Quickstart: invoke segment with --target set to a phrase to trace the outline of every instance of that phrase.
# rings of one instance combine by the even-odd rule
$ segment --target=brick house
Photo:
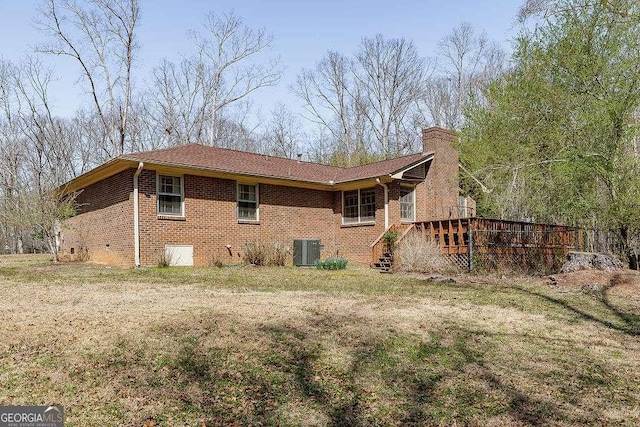
[[[250,242],[277,243],[289,249],[291,263],[294,239],[318,239],[321,243],[321,257],[340,255],[354,262],[370,262],[372,245],[392,224],[465,216],[476,207],[472,199],[460,197],[458,182],[458,153],[453,144],[455,133],[438,127],[423,130],[423,152],[362,166],[343,168],[193,144],[120,156],[70,181],[66,186],[68,192],[77,192],[78,212],[63,225],[61,236],[61,251],[74,257],[83,249],[96,262],[127,266],[156,265],[160,256],[167,248],[180,251],[181,264],[203,266],[218,260],[223,263],[241,263],[244,246]]]

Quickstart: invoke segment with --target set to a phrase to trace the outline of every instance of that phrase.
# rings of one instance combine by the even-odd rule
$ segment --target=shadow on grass
[[[609,284],[598,290],[592,292],[598,303],[601,313],[594,312],[585,305],[581,305],[579,301],[555,296],[514,284],[506,287],[497,285],[471,286],[463,283],[443,284],[431,292],[436,294],[440,288],[447,292],[461,292],[465,297],[482,304],[491,303],[506,304],[519,303],[511,299],[515,291],[527,296],[532,296],[542,301],[571,312],[577,315],[584,320],[598,323],[610,329],[621,332],[631,336],[640,336],[640,315],[631,312],[614,303],[610,293],[611,289],[623,283],[625,279],[621,274],[617,274],[611,280]],[[520,309],[528,310],[529,303],[523,299]],[[610,315],[609,320],[603,313]],[[479,297],[473,297],[476,293]]]
[[[391,336],[386,338],[360,341],[351,352],[351,360],[347,372],[332,375],[339,378],[339,383],[327,386],[322,377],[322,367],[318,365],[322,357],[322,346],[303,331],[289,326],[277,326],[266,329],[281,346],[284,367],[293,373],[292,387],[299,393],[299,398],[312,401],[329,417],[331,426],[350,426],[375,424],[438,425],[455,423],[472,424],[487,417],[482,408],[496,404],[488,410],[529,425],[547,425],[551,420],[560,421],[567,417],[554,402],[536,399],[506,383],[493,373],[484,360],[484,349],[479,350],[468,344],[475,342],[474,332],[459,330],[452,345],[442,344],[444,337],[450,338],[451,334],[441,331],[426,341],[414,337]],[[502,403],[490,402],[470,384],[465,383],[469,376],[472,371],[472,377],[485,383],[492,393],[503,397]],[[377,412],[372,409],[372,388],[387,394],[387,407]]]
[[[616,274],[611,280],[609,284],[602,290],[602,304],[606,307],[622,321],[625,326],[624,328],[629,335],[640,336],[640,315],[628,312],[623,310],[611,302],[609,290],[612,288],[625,282],[625,280],[621,274]]]
[[[279,353],[272,361],[286,372],[292,372],[291,387],[300,398],[310,401],[314,406],[318,406],[329,418],[331,425],[344,426],[361,425],[363,418],[363,414],[359,403],[360,393],[355,383],[358,371],[358,362],[353,363],[348,372],[336,372],[341,383],[339,387],[333,387],[329,384],[324,384],[318,373],[317,365],[322,356],[322,347],[319,342],[309,337],[308,333],[287,325],[265,327],[263,330],[270,335]],[[327,321],[332,324],[336,321],[325,316],[322,321],[315,323],[323,323]]]
[[[294,325],[287,321],[258,326],[247,335],[261,342],[257,348],[241,341],[226,347],[211,347],[221,329],[213,322],[198,322],[198,336],[187,326],[171,329],[178,350],[165,358],[159,369],[155,366],[154,386],[134,390],[170,410],[156,415],[157,420],[175,419],[176,414],[188,414],[186,420],[203,420],[205,425],[299,425],[314,417],[317,425],[348,426],[371,425],[480,425],[493,418],[498,422],[529,425],[548,425],[581,421],[550,399],[539,398],[518,385],[512,376],[504,374],[512,367],[500,365],[500,358],[488,357],[495,341],[490,333],[458,327],[443,327],[431,330],[428,336],[396,333],[390,330],[372,330],[365,321],[346,316],[313,314],[302,324]],[[150,368],[148,357],[124,360]],[[574,373],[568,373],[556,381],[577,382]],[[538,371],[525,371],[529,381],[538,382]],[[561,394],[554,397],[562,403],[567,396]],[[117,364],[116,369],[127,369],[126,364]]]
[[[485,360],[484,353],[473,349],[467,343],[474,340],[478,337],[486,335],[483,331],[479,332],[461,328],[460,335],[456,341],[456,349],[464,356],[465,365],[459,366],[457,371],[464,372],[466,366],[474,366],[478,369],[477,378],[485,381],[488,386],[504,398],[505,413],[516,420],[526,425],[540,426],[545,425],[554,425],[566,419],[566,415],[558,405],[550,400],[544,400],[532,397],[502,379],[492,371]]]
[[[621,332],[631,336],[640,336],[640,315],[631,312],[614,303],[610,294],[611,289],[625,280],[620,274],[613,277],[610,284],[592,293],[599,303],[600,313],[596,310],[591,310],[576,299],[558,297],[522,286],[514,285],[507,286],[493,285],[471,286],[465,283],[441,284],[429,291],[432,297],[440,299],[450,298],[457,293],[462,294],[464,298],[480,304],[496,304],[510,307],[514,307],[527,311],[533,309],[531,302],[525,299],[518,300],[513,298],[515,294],[519,293],[527,297],[532,296],[539,300],[573,313],[585,320],[598,323],[610,329]],[[441,293],[446,296],[438,295]]]
[[[581,307],[577,303],[572,303],[564,299],[548,295],[518,286],[514,286],[515,289],[528,295],[534,296],[561,308],[576,314],[584,320],[594,322],[602,325],[610,329],[624,333],[631,336],[640,336],[640,316],[630,313],[615,305],[611,300],[609,291],[621,280],[619,275],[616,275],[608,285],[597,291],[594,294],[604,312],[609,314],[619,322],[610,321],[602,316],[588,312],[585,308]]]

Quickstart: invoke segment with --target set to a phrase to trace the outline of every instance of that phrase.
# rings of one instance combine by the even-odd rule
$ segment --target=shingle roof
[[[182,146],[124,155],[119,157],[120,159],[164,165],[245,175],[276,178],[290,180],[324,184],[341,183],[377,177],[393,173],[420,162],[433,153],[420,153],[414,154],[361,166],[346,168],[325,165],[221,148],[206,146],[199,144],[188,144]]]

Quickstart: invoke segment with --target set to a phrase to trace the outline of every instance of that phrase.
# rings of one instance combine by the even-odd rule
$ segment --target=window
[[[258,185],[238,184],[237,189],[237,216],[238,220],[251,221],[258,221]]]
[[[359,189],[354,191],[345,191],[343,194],[343,223],[355,223],[359,222]]]
[[[367,189],[365,190],[360,190],[360,222],[370,222],[375,220],[375,189]]]
[[[158,215],[179,216],[184,216],[183,203],[184,200],[183,193],[182,177],[158,175],[157,204],[157,209]]]
[[[415,221],[415,210],[414,195],[415,193],[414,188],[401,186],[400,189],[400,201],[401,221]]]
[[[376,208],[375,203],[375,188],[363,189],[343,192],[343,224],[369,223],[375,221],[375,212]]]

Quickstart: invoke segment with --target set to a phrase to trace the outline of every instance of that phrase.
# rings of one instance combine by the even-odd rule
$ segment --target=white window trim
[[[259,184],[255,183],[237,182],[236,189],[236,217],[238,222],[247,222],[254,223],[259,222],[260,218],[260,205],[259,188]],[[240,218],[239,211],[239,202],[243,201],[252,203],[254,201],[248,200],[240,199],[240,185],[244,185],[255,186],[256,198],[255,202],[256,204],[256,218],[254,219]]]
[[[174,175],[168,174],[156,173],[156,208],[157,216],[162,217],[172,217],[183,218],[185,215],[185,201],[184,192],[185,184],[183,175]],[[180,179],[180,214],[166,213],[160,213],[160,195],[178,195],[178,193],[166,193],[160,191],[160,177],[162,176],[171,177]]]
[[[416,187],[414,186],[405,185],[401,185],[400,188],[410,189],[412,194],[413,206],[413,210],[412,214],[413,218],[410,220],[402,218],[401,217],[401,222],[409,223],[411,222],[415,222],[416,218]]]
[[[374,219],[370,220],[362,220],[362,214],[361,210],[362,204],[361,194],[361,190],[372,190],[376,193],[375,187],[366,187],[368,188],[357,189],[358,195],[358,216],[357,221],[345,222],[345,192],[354,191],[357,190],[352,190],[342,191],[342,225],[348,226],[350,225],[371,224],[375,224],[375,213],[377,209],[374,204]]]

